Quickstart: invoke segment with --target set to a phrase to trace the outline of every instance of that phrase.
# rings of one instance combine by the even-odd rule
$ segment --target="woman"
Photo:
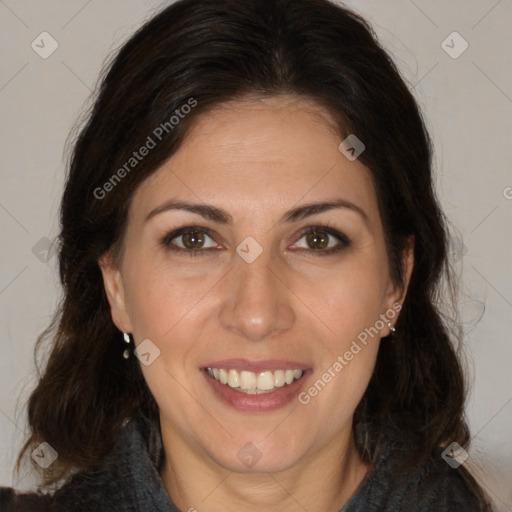
[[[326,0],[180,0],[153,18],[124,45],[108,70],[92,112],[75,145],[61,207],[60,274],[65,296],[53,326],[42,336],[54,341],[47,365],[27,407],[31,434],[19,459],[29,454],[48,494],[17,495],[10,489],[1,490],[2,510],[287,511],[490,511],[485,495],[462,463],[470,435],[464,419],[465,381],[449,332],[436,305],[443,275],[448,273],[444,219],[433,190],[430,141],[416,102],[363,18]]]

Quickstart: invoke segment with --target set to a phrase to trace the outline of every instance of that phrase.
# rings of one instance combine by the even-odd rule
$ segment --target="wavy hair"
[[[357,447],[364,462],[375,462],[385,440],[396,435],[409,456],[404,469],[421,463],[437,449],[455,441],[467,449],[470,436],[464,413],[467,386],[458,351],[459,338],[439,309],[442,278],[451,275],[447,255],[447,227],[433,186],[432,145],[417,102],[368,23],[354,12],[325,0],[178,0],[152,18],[124,44],[103,73],[96,100],[74,143],[60,209],[59,272],[64,296],[50,327],[37,339],[35,355],[49,342],[47,361],[28,403],[28,420],[31,432],[18,458],[18,466],[28,450],[47,440],[60,456],[41,477],[46,488],[66,480],[72,473],[96,466],[107,453],[124,421],[140,412],[157,421],[158,409],[135,358],[124,361],[122,336],[112,321],[97,260],[107,251],[122,244],[130,200],[138,186],[179,148],[196,119],[221,103],[251,96],[292,95],[311,99],[334,115],[341,138],[354,133],[367,147],[358,159],[371,171],[383,223],[391,276],[397,283],[403,282],[401,256],[408,237],[414,235],[414,267],[392,343],[381,343],[374,373],[354,416]],[[104,194],[105,186],[162,123],[168,122],[192,97],[198,103],[179,123],[165,130],[154,148]],[[485,494],[466,468],[458,468],[475,493],[486,503]]]

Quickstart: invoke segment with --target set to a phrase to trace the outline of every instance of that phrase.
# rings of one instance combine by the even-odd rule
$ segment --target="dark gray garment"
[[[0,512],[40,512],[185,512],[195,508],[199,512],[208,512],[208,504],[199,500],[180,511],[172,504],[158,472],[164,459],[159,426],[137,416],[120,431],[114,447],[96,471],[86,474],[78,473],[52,497],[32,494],[21,494],[17,496],[11,488],[0,488]],[[476,499],[466,487],[459,470],[451,467],[441,457],[440,452],[427,463],[404,475],[399,472],[400,447],[390,444],[380,456],[375,466],[367,475],[353,496],[340,512],[474,512],[483,510]],[[209,494],[206,488],[204,495]]]

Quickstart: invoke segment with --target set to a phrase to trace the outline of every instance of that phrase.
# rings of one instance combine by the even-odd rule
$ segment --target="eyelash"
[[[311,253],[316,256],[325,256],[336,253],[350,246],[351,242],[348,237],[331,226],[327,223],[322,225],[308,226],[301,231],[298,240],[307,235],[315,232],[326,234],[335,238],[340,242],[337,246],[327,249],[298,249],[304,251]],[[172,251],[181,252],[191,257],[203,255],[215,249],[212,248],[192,250],[194,249],[184,249],[171,244],[172,240],[190,232],[199,232],[205,234],[214,240],[214,234],[209,228],[197,226],[186,226],[175,230],[165,235],[161,241],[161,245],[167,249]]]

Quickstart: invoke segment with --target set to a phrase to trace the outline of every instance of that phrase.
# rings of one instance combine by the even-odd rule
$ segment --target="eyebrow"
[[[191,203],[183,201],[171,199],[151,211],[147,216],[145,220],[146,222],[160,213],[172,210],[185,210],[199,215],[206,219],[223,224],[233,224],[233,218],[228,212],[212,205],[195,203]],[[364,210],[350,201],[343,199],[335,199],[329,201],[305,204],[294,208],[285,213],[282,217],[279,222],[295,222],[310,216],[334,209],[348,209],[357,213],[363,219],[366,224],[369,224],[368,216]]]

